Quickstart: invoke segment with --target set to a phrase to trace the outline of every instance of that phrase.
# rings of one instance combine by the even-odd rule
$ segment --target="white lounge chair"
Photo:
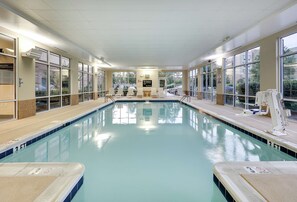
[[[152,98],[157,98],[158,96],[156,89],[157,88],[151,88],[151,93],[150,93]]]
[[[134,92],[135,88],[133,87],[129,87],[128,89],[127,96],[129,97],[134,96]]]
[[[158,88],[158,95],[160,98],[164,98],[165,96],[164,89],[162,88]]]
[[[124,93],[123,92],[123,88],[118,88],[118,90],[116,94],[114,95],[117,97],[121,97]]]
[[[138,88],[137,91],[137,97],[138,97],[142,98],[143,96],[143,88]]]
[[[114,88],[109,88],[108,95],[112,95],[111,96],[115,95]]]

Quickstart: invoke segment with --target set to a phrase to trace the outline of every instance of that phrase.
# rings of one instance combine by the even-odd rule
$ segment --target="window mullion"
[[[233,108],[235,105],[236,93],[235,95],[236,91],[235,80],[235,55],[233,58],[233,69],[232,67],[233,71],[233,76],[232,74],[233,78]]]

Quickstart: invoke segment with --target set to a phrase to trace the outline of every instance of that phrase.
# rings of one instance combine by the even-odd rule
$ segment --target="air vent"
[[[21,54],[23,55],[21,56],[30,58],[35,59],[39,59],[41,57],[42,51],[39,49],[33,48],[29,50],[30,51],[24,52]]]

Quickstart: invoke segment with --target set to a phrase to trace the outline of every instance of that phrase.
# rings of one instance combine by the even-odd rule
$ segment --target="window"
[[[297,120],[297,33],[284,37],[280,39],[280,61],[281,69],[280,67],[281,75],[281,83],[280,81],[281,87],[281,91],[283,95],[285,107],[291,110],[291,112],[292,116],[290,118]]]
[[[136,110],[136,104],[132,104],[131,107],[128,107],[128,105],[115,105],[112,114],[112,124],[136,124],[137,121],[136,116],[137,111]]]
[[[60,55],[56,54],[51,52],[50,55],[50,64],[52,64],[60,66]]]
[[[175,72],[161,72],[160,70],[159,74],[159,78],[163,78],[162,77],[166,79],[166,85],[167,93],[175,95],[181,95],[183,94],[182,83],[182,72],[179,71]]]
[[[62,106],[66,106],[70,105],[70,98],[71,90],[70,85],[71,87],[70,74],[70,59],[62,56],[61,59],[61,80],[62,98],[62,103],[61,101]]]
[[[36,60],[47,63],[48,61],[48,51],[37,47],[37,49],[41,50],[41,57],[40,55],[39,59]]]
[[[59,67],[51,66],[50,69],[50,95],[60,95],[61,93],[61,87],[60,85],[61,81],[60,76],[61,69]]]
[[[71,67],[70,66],[70,62],[69,58],[63,57],[62,55],[61,60],[61,66],[67,68]]]
[[[48,67],[46,64],[36,63],[35,66],[35,95],[36,97],[47,96],[48,94]]]
[[[134,72],[113,72],[113,77],[112,75],[113,83],[113,87],[115,90],[116,92],[119,88],[123,88],[124,92],[124,94],[125,96],[127,92],[129,87],[136,87],[136,73]]]
[[[62,94],[70,94],[70,71],[69,69],[65,69],[63,68],[61,73],[62,75]]]
[[[197,78],[198,73],[198,69],[192,69],[194,70],[190,70],[189,73],[189,92],[190,90],[189,95],[192,96],[197,96],[198,86],[198,76]]]
[[[229,57],[225,59],[224,70],[225,83],[224,88],[225,100],[225,104],[243,108],[251,108],[251,106],[246,103],[253,104],[255,103],[255,97],[256,93],[260,90],[260,47],[258,47],[253,49],[243,52],[234,56]]]
[[[78,82],[79,98],[79,102],[87,101],[93,99],[93,67],[89,65],[81,63],[78,63]]]
[[[61,107],[61,106],[65,106],[70,105],[70,62],[69,58],[63,57],[57,54],[50,52],[50,53],[46,50],[38,48],[42,51],[41,57],[36,61],[35,66],[35,85],[36,107],[36,112],[39,112]]]
[[[210,64],[205,66],[201,68],[202,89],[203,99],[209,100],[214,102],[216,99],[216,70],[217,66],[216,63],[212,63]]]
[[[105,95],[105,72],[101,70],[99,70],[98,75],[98,80],[97,85],[98,97],[104,97]]]

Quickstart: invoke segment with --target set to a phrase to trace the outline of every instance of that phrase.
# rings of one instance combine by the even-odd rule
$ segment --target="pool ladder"
[[[190,102],[191,102],[191,97],[188,95],[183,95],[181,99],[180,98],[180,102],[187,100],[185,101]]]
[[[106,94],[105,97],[105,101],[106,103],[109,99],[113,102],[115,102],[115,100],[111,94]]]

